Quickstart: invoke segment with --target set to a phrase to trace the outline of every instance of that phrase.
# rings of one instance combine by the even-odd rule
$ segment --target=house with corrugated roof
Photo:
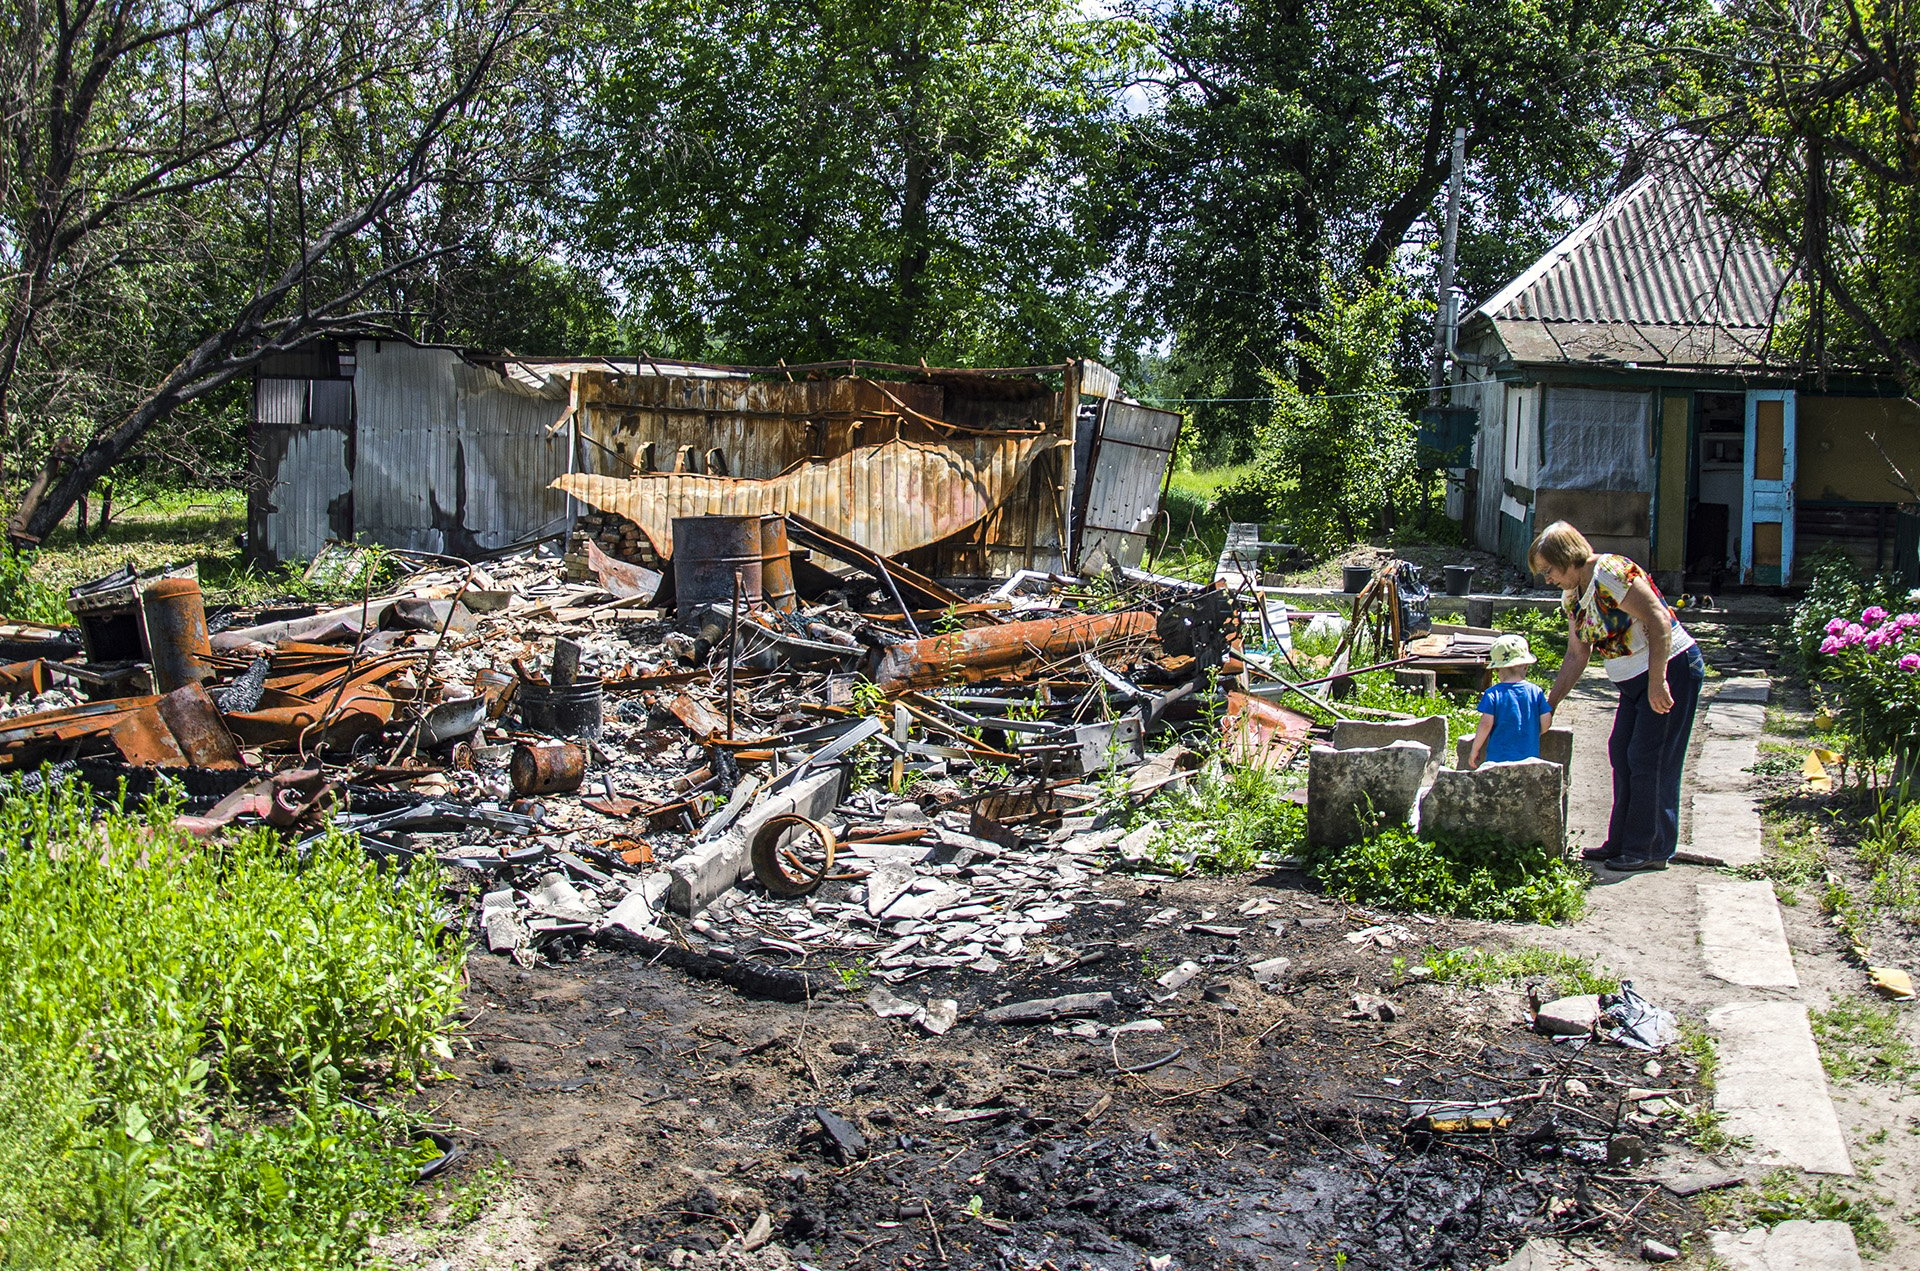
[[[1667,584],[1713,589],[1732,584],[1780,585],[1823,544],[1837,544],[1866,569],[1914,568],[1916,521],[1892,469],[1920,476],[1920,411],[1892,378],[1870,372],[1811,374],[1784,342],[1791,276],[1760,240],[1718,209],[1697,151],[1674,150],[1637,169],[1605,206],[1469,315],[1457,334],[1454,403],[1478,412],[1463,514],[1472,541],[1519,563],[1536,529],[1562,518],[1582,528],[1600,550],[1622,551],[1660,572]]]

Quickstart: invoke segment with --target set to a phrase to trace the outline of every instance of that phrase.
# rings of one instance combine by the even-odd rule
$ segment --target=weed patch
[[[1472,946],[1443,951],[1432,947],[1421,964],[1429,969],[1435,981],[1475,987],[1543,979],[1557,996],[1618,992],[1619,978],[1596,968],[1588,959],[1562,951],[1526,946],[1508,950],[1491,950]]]
[[[322,1268],[352,1263],[376,1224],[411,1201],[413,1168],[434,1149],[415,1146],[398,1109],[377,1107],[384,1089],[420,1078],[446,1049],[443,1028],[457,1000],[461,951],[440,948],[434,872],[422,868],[400,878],[378,874],[355,843],[329,835],[297,870],[281,845],[265,833],[202,844],[172,827],[175,806],[161,799],[142,811],[97,807],[83,788],[67,785],[28,795],[15,786],[0,793],[0,958],[12,976],[0,1018],[0,1265]],[[344,1098],[351,1082],[363,1102]]]
[[[1899,1009],[1890,1003],[1884,1004],[1862,997],[1849,995],[1837,997],[1829,1009],[1811,1012],[1812,1027],[1820,1048],[1822,1062],[1829,1077],[1843,1081],[1904,1081],[1920,1070],[1913,1046],[1901,1035]]]
[[[1875,1250],[1887,1248],[1892,1243],[1886,1224],[1870,1201],[1846,1195],[1831,1183],[1824,1182],[1810,1190],[1792,1170],[1776,1170],[1751,1186],[1703,1197],[1703,1207],[1710,1223],[1720,1227],[1728,1224],[1774,1226],[1789,1220],[1846,1221],[1861,1246]]]
[[[1569,921],[1583,913],[1590,876],[1541,846],[1518,847],[1490,837],[1441,843],[1419,838],[1405,827],[1386,828],[1347,848],[1315,853],[1309,859],[1309,869],[1329,891],[1354,903],[1383,908],[1485,919],[1549,923]]]
[[[1157,865],[1174,873],[1226,874],[1251,870],[1296,853],[1305,836],[1305,808],[1293,802],[1275,777],[1260,767],[1225,763],[1217,758],[1207,762],[1185,788],[1162,790],[1136,816],[1161,824],[1147,847]]]
[[[71,621],[63,595],[41,579],[33,555],[15,550],[9,543],[0,542],[0,614],[16,620],[58,626]]]
[[[1547,611],[1530,608],[1512,608],[1495,614],[1492,625],[1497,630],[1525,635],[1536,660],[1535,675],[1546,675],[1557,671],[1564,660],[1569,640],[1568,621],[1560,611]]]

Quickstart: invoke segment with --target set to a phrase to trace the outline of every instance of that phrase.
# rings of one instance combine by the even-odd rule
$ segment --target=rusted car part
[[[1144,644],[1154,637],[1157,616],[1143,611],[1112,614],[1074,613],[928,637],[883,650],[872,679],[888,692],[955,682],[978,682],[997,677],[1017,678],[1040,665],[1089,652],[1100,654],[1109,645]]]
[[[164,695],[189,684],[202,684],[213,677],[208,629],[203,598],[198,582],[190,577],[162,578],[146,587],[141,598],[145,635],[155,689]]]
[[[520,797],[576,791],[583,784],[588,754],[585,747],[574,743],[560,742],[523,743],[515,746],[510,763],[510,776],[514,793]]]
[[[804,896],[817,889],[831,872],[838,843],[831,829],[817,821],[795,812],[768,818],[756,832],[750,847],[750,858],[755,878],[770,893],[784,897]],[[811,835],[815,846],[810,852],[801,850],[806,837]]]

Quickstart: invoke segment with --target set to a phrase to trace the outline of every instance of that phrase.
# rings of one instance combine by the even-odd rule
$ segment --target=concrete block
[[[1564,767],[1539,758],[1510,763],[1489,763],[1476,770],[1449,769],[1441,772],[1420,803],[1420,834],[1426,838],[1469,837],[1488,833],[1514,845],[1541,844],[1557,854],[1565,851]]]
[[[667,899],[673,912],[691,916],[752,873],[748,850],[755,832],[771,817],[793,812],[816,819],[826,816],[839,803],[844,774],[840,768],[834,767],[800,781],[743,813],[737,825],[712,842],[702,843],[668,867],[671,878]]]
[[[1689,783],[1692,789],[1699,791],[1745,792],[1753,782],[1750,769],[1758,759],[1757,737],[1750,735],[1731,737],[1707,732],[1699,738],[1698,749]]]
[[[1844,1221],[1791,1219],[1772,1228],[1756,1227],[1739,1233],[1719,1231],[1710,1234],[1711,1253],[1727,1271],[1861,1271],[1862,1263],[1852,1230]]]
[[[1539,758],[1562,765],[1564,778],[1571,766],[1573,747],[1573,733],[1571,728],[1557,726],[1551,728],[1542,736]],[[1456,739],[1455,766],[1463,769],[1468,767],[1471,756],[1473,738],[1471,734]]]
[[[1707,1022],[1718,1042],[1719,1057],[1714,1104],[1724,1114],[1727,1133],[1752,1139],[1752,1162],[1757,1165],[1784,1165],[1815,1173],[1852,1175],[1847,1145],[1830,1097],[1805,1006],[1797,1002],[1765,1001],[1727,1004],[1708,1013]]]
[[[1690,863],[1727,867],[1760,862],[1764,854],[1761,817],[1751,798],[1748,794],[1723,791],[1699,790],[1693,794],[1691,804],[1691,842],[1683,846],[1681,856]]]
[[[1708,733],[1731,737],[1757,737],[1765,728],[1765,707],[1763,703],[1746,701],[1723,702],[1716,700],[1704,713]]]
[[[1798,988],[1798,981],[1777,903],[1770,882],[1717,878],[1703,879],[1696,884],[1699,904],[1699,938],[1707,973],[1729,983],[1752,987]]]
[[[1374,721],[1352,720],[1335,722],[1331,742],[1336,750],[1380,748],[1402,740],[1414,741],[1428,747],[1430,754],[1428,766],[1423,778],[1423,784],[1431,783],[1446,752],[1447,736],[1447,719],[1437,715],[1409,721]]]
[[[1713,697],[1714,703],[1767,703],[1770,697],[1770,681],[1765,677],[1737,677],[1723,680]]]
[[[1395,825],[1408,822],[1433,752],[1417,741],[1399,740],[1378,748],[1339,749],[1317,745],[1311,749],[1309,759],[1307,838],[1312,846],[1343,847],[1359,841],[1378,824]]]

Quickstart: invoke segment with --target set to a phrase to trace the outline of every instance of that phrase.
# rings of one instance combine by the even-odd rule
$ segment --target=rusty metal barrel
[[[743,606],[761,600],[764,574],[760,515],[673,517],[672,528],[676,615],[683,622],[692,621],[700,609],[709,604],[731,604],[736,572],[741,576]]]
[[[142,609],[156,693],[166,694],[189,684],[201,684],[212,676],[210,643],[202,592],[193,578],[163,578],[146,587],[142,596]]]
[[[780,514],[770,514],[761,518],[762,589],[766,601],[775,609],[784,612],[793,612],[798,604],[786,518]]]
[[[584,778],[587,755],[585,746],[563,742],[524,743],[515,746],[509,767],[511,784],[515,794],[522,797],[579,790]]]

